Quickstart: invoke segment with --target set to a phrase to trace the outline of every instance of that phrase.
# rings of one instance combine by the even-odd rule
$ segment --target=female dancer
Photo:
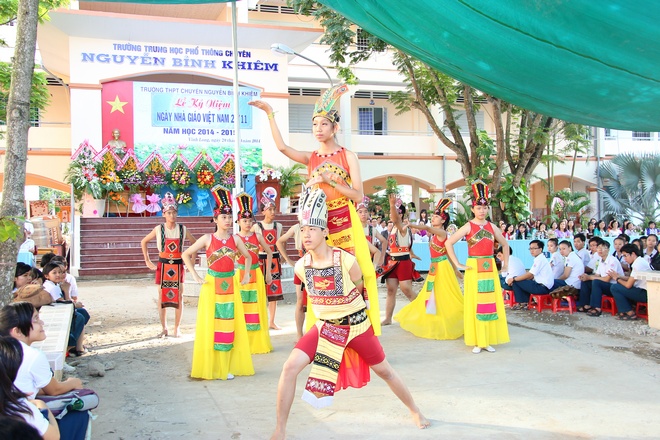
[[[484,348],[489,352],[496,351],[491,345],[509,342],[509,337],[498,271],[493,256],[493,247],[495,239],[502,246],[504,258],[502,270],[508,270],[509,245],[498,228],[487,220],[489,202],[487,185],[481,181],[476,181],[472,186],[474,197],[472,210],[475,217],[446,240],[447,255],[457,268],[465,270],[464,293],[464,335],[466,345],[474,346],[473,353],[480,353]],[[465,266],[458,263],[453,247],[463,236],[467,240],[469,256]]]
[[[213,221],[216,225],[216,231],[212,234],[205,234],[182,254],[182,259],[195,280],[202,284],[199,299],[191,378],[231,380],[236,375],[254,375],[254,370],[251,358],[243,306],[240,293],[240,287],[234,283],[234,263],[240,253],[245,256],[245,267],[252,267],[252,258],[240,238],[232,233],[232,204],[229,190],[216,184],[211,190],[216,202]],[[192,258],[202,248],[206,249],[208,269],[205,279],[201,278],[195,270]],[[240,285],[248,284],[250,272],[246,271]]]
[[[248,103],[266,112],[270,124],[271,132],[278,150],[294,161],[307,165],[309,181],[307,185],[310,189],[321,188],[327,196],[328,214],[329,245],[341,248],[355,255],[364,277],[364,284],[370,307],[368,312],[376,335],[380,335],[380,325],[376,277],[367,242],[354,206],[351,202],[360,203],[363,198],[363,188],[357,156],[337,143],[335,136],[339,129],[339,113],[332,107],[337,99],[349,90],[346,85],[337,85],[325,92],[316,104],[312,120],[314,136],[319,143],[319,148],[313,152],[299,151],[285,144],[275,120],[275,114],[270,104],[259,100]]]
[[[240,286],[240,290],[243,304],[251,354],[262,354],[272,351],[272,345],[269,334],[266,289],[265,285],[271,281],[272,252],[262,235],[252,231],[254,219],[252,211],[253,198],[248,194],[244,192],[235,197],[240,210],[238,214],[239,231],[238,235],[242,240],[252,259],[252,266],[246,266],[246,258],[241,255],[238,259],[238,270],[235,275],[235,285],[240,284],[240,280],[244,278],[245,272],[249,272],[249,283]],[[266,254],[266,275],[265,279],[260,267],[257,253],[261,244]]]
[[[444,197],[437,205],[431,217],[431,225],[419,224],[417,228],[424,229],[432,235],[430,242],[431,266],[425,283],[416,299],[404,307],[393,318],[400,323],[402,329],[412,332],[416,336],[429,339],[455,339],[463,335],[463,296],[456,278],[455,269],[447,259],[445,244],[447,237],[445,228],[450,222],[450,217],[445,211],[451,203],[450,199]]]

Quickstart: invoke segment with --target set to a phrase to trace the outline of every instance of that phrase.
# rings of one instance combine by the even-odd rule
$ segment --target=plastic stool
[[[572,296],[568,296],[561,298],[552,298],[552,309],[553,313],[557,313],[559,311],[569,311],[570,314],[573,314],[577,309],[575,301]],[[565,306],[562,305],[563,300],[567,302],[567,305]]]
[[[603,296],[602,298],[601,305],[601,309],[603,313],[608,312],[610,312],[613,316],[617,314],[618,310],[617,309],[616,303],[613,297],[607,296]]]
[[[642,318],[648,321],[648,303],[644,302],[638,302],[636,306],[636,313],[637,317]]]
[[[528,309],[536,308],[537,312],[541,313],[545,309],[553,309],[552,302],[552,298],[550,294],[531,294],[530,299],[528,305]]]
[[[514,293],[512,290],[504,289],[502,291],[504,304],[510,306],[508,307],[513,307],[516,303]]]

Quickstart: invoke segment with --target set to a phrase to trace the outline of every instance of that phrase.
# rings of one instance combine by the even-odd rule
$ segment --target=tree
[[[650,154],[636,155],[629,153],[625,153],[616,156],[610,161],[602,164],[599,171],[599,176],[603,182],[604,188],[597,189],[603,197],[604,213],[613,215],[620,218],[631,218],[635,224],[646,224],[650,221],[657,221],[660,216],[660,154]]]
[[[400,113],[414,109],[421,111],[434,133],[446,147],[455,153],[463,175],[468,183],[479,178],[489,183],[492,195],[497,199],[504,175],[511,174],[510,181],[516,187],[529,180],[540,161],[550,140],[550,130],[555,122],[554,118],[514,106],[496,97],[484,94],[466,84],[461,83],[396,49],[394,55],[395,66],[404,78],[407,91],[391,94],[390,100],[397,108]],[[387,48],[387,43],[363,30],[360,35],[363,44],[352,50],[356,34],[353,23],[331,9],[312,0],[290,0],[291,5],[298,13],[315,16],[326,31],[320,42],[330,45],[330,59],[338,68],[338,74],[350,83],[358,81],[349,67]],[[492,104],[495,132],[494,149],[489,145],[490,139],[478,131],[476,120],[476,114],[482,104],[487,102]],[[498,221],[503,215],[498,203],[493,206],[493,218]],[[460,127],[457,122],[460,112],[464,112],[468,127]],[[441,108],[443,121],[438,121],[433,114],[433,108]],[[524,194],[519,202],[528,202],[528,195]],[[468,135],[465,140],[461,131],[467,131]]]

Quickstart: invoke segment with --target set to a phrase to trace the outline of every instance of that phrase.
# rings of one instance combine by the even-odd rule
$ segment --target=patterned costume
[[[282,228],[281,224],[277,222],[273,222],[267,230],[266,224],[257,221],[257,224],[261,230],[264,239],[271,249],[272,254],[271,275],[272,281],[266,288],[267,298],[268,302],[275,301],[279,301],[283,300],[283,292],[281,282],[281,267],[279,251],[277,250],[276,243],[280,237]],[[267,256],[265,252],[260,251],[258,255],[258,263],[261,269],[262,276],[266,276],[266,269],[265,265]]]
[[[472,270],[465,270],[464,289],[464,333],[465,344],[469,346],[483,347],[509,342],[508,329],[498,271],[493,257],[494,243],[494,231],[490,221],[481,226],[470,220],[470,231],[465,237],[468,247],[468,259],[466,263]],[[486,207],[488,203],[487,188],[483,182],[476,182],[473,186],[475,197],[474,205],[480,204]]]
[[[401,309],[394,319],[400,323],[401,327],[419,337],[430,339],[455,339],[463,335],[463,296],[456,278],[453,267],[447,258],[445,243],[446,239],[442,241],[437,236],[433,235],[429,244],[431,260],[431,264],[426,282],[416,299]],[[443,199],[438,203],[440,204],[449,199]]]
[[[234,275],[235,285],[239,286],[242,299],[251,354],[262,354],[272,351],[272,344],[269,336],[266,292],[264,277],[259,269],[259,264],[257,254],[259,247],[259,242],[256,233],[251,233],[246,236],[239,235],[247,249],[252,259],[252,264],[250,268],[250,280],[248,284],[241,286],[240,281],[244,278],[246,258],[242,255],[238,255],[238,270]],[[238,218],[254,218],[251,209],[252,197],[245,193],[241,193],[236,198],[240,210]]]
[[[311,255],[307,254],[295,264],[295,272],[305,283],[308,288],[308,299],[315,316],[319,318],[314,327],[304,335],[296,346],[304,351],[310,341],[316,341],[316,351],[312,358],[313,363],[303,396],[304,400],[318,408],[330,405],[336,388],[341,364],[346,362],[345,354],[352,342],[369,338],[369,349],[362,351],[358,357],[365,355],[374,362],[383,362],[382,348],[373,334],[373,330],[369,319],[363,294],[350,279],[349,270],[357,262],[354,256],[338,248],[332,248],[332,266],[324,268],[313,268]],[[302,208],[299,214],[302,226],[326,227],[324,215],[327,211],[323,191],[316,190],[305,195],[302,200]]]
[[[180,289],[181,285],[184,281],[184,264],[181,256],[183,251],[183,243],[186,236],[186,227],[180,224],[176,225],[174,229],[169,230],[164,223],[160,228],[156,236],[157,248],[159,252],[159,261],[157,265],[155,283],[160,286],[161,292],[161,308],[167,307],[180,308]],[[171,209],[177,209],[175,199],[171,193],[166,193],[162,201],[164,211]]]
[[[206,250],[208,270],[200,292],[197,317],[191,377],[205,379],[227,379],[228,373],[235,375],[254,375],[254,370],[251,357],[243,306],[239,285],[234,278],[234,264],[237,254],[237,248],[232,235],[226,240],[219,239],[212,233],[210,246]],[[219,208],[213,212],[216,217],[221,214],[231,214],[231,200],[227,189],[217,186],[211,189]]]

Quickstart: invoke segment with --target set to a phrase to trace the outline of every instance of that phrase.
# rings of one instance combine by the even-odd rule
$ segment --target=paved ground
[[[315,410],[298,398],[294,401],[288,429],[289,439],[391,439],[486,438],[505,439],[628,438],[660,438],[660,332],[650,329],[645,322],[619,322],[610,317],[591,318],[581,314],[539,315],[534,312],[509,312],[511,343],[497,347],[497,353],[472,354],[462,341],[433,341],[416,338],[395,325],[384,328],[381,340],[389,360],[404,379],[432,426],[423,432],[414,427],[404,407],[377,376],[364,389],[340,391],[329,409]],[[183,338],[155,339],[159,329],[155,307],[156,288],[147,280],[124,280],[113,282],[80,282],[81,295],[92,314],[88,335],[92,352],[78,360],[77,374],[101,395],[93,439],[267,439],[274,425],[276,390],[280,369],[294,342],[293,305],[287,304],[278,307],[277,320],[284,330],[271,333],[275,352],[253,357],[256,375],[228,381],[198,381],[189,379],[196,309],[194,298],[188,298],[184,315]],[[99,378],[86,375],[88,361],[114,362],[116,367]],[[297,395],[301,393],[308,370],[298,380]],[[398,308],[407,301],[399,297]]]

